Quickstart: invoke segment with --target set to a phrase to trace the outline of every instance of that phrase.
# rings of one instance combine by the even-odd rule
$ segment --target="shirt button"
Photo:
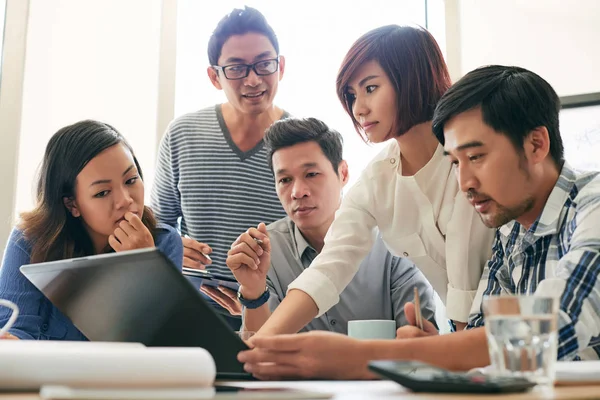
[[[403,256],[406,257],[410,256],[409,255],[409,253],[405,251],[404,253],[403,251]]]
[[[41,330],[45,332],[46,330],[47,332],[48,327],[48,326],[49,325],[44,323],[41,327]]]
[[[396,159],[395,158],[391,158],[390,161],[390,162],[392,165],[396,163]]]
[[[337,321],[334,319],[333,318],[330,322],[331,325],[334,326],[336,325]]]

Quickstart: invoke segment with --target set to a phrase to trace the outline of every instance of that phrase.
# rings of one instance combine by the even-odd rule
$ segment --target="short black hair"
[[[279,45],[277,37],[274,31],[267,21],[263,14],[256,9],[251,7],[246,6],[242,9],[235,9],[221,19],[211,36],[208,43],[208,56],[210,65],[217,65],[224,44],[231,36],[238,35],[242,35],[252,32],[265,35],[270,41],[274,48],[277,55],[279,55]]]
[[[450,88],[441,98],[436,108],[433,119],[433,131],[441,144],[445,144],[444,133],[444,126],[451,119],[459,114],[478,107],[481,108],[483,121],[497,132],[507,136],[519,152],[523,149],[524,140],[531,131],[542,126],[547,128],[550,141],[550,154],[558,169],[562,168],[564,160],[564,150],[559,128],[560,99],[550,84],[538,75],[523,68],[512,66],[491,65],[476,69],[468,73]]]
[[[313,141],[319,145],[322,151],[331,163],[336,174],[338,174],[338,167],[343,159],[343,140],[341,134],[335,130],[329,128],[325,123],[318,119],[314,118],[287,118],[276,122],[268,128],[265,134],[264,140],[267,150],[267,157],[270,169],[273,169],[272,157],[275,152],[280,149],[293,146],[297,144]]]

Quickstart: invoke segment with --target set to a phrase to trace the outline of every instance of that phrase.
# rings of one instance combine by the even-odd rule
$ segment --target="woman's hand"
[[[406,303],[404,307],[404,313],[407,320],[408,324],[397,329],[397,339],[405,339],[421,337],[428,336],[438,335],[439,333],[434,324],[429,321],[425,319],[422,319],[423,326],[423,330],[419,329],[417,325],[415,309],[415,305],[412,303]]]
[[[116,228],[113,234],[108,237],[109,245],[117,252],[153,247],[155,246],[152,235],[148,229],[143,223],[138,216],[128,211],[124,216],[125,220],[120,222],[118,228]]]
[[[7,333],[0,337],[0,340],[20,340],[19,338],[9,333]]]

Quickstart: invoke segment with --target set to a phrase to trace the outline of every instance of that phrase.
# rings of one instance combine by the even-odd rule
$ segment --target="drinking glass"
[[[498,375],[525,377],[539,384],[546,385],[553,385],[555,377],[555,366],[557,354],[557,321],[559,301],[557,298],[531,295],[517,295],[513,296],[488,296],[483,299],[483,310],[490,358],[494,373]]]

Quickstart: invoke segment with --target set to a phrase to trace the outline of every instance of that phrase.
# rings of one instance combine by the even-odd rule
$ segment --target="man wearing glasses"
[[[213,85],[225,93],[227,101],[177,118],[170,125],[160,144],[155,181],[152,191],[151,202],[159,220],[176,227],[179,220],[184,250],[184,268],[209,270],[214,273],[232,276],[225,262],[229,248],[236,238],[250,226],[255,226],[261,222],[272,222],[286,216],[277,196],[272,173],[268,165],[263,140],[264,132],[272,123],[289,115],[273,103],[285,66],[285,58],[280,56],[277,37],[262,14],[256,9],[246,7],[242,9],[235,9],[219,22],[208,43],[209,66],[206,71]],[[239,317],[228,317],[231,325],[236,329],[241,323]]]

